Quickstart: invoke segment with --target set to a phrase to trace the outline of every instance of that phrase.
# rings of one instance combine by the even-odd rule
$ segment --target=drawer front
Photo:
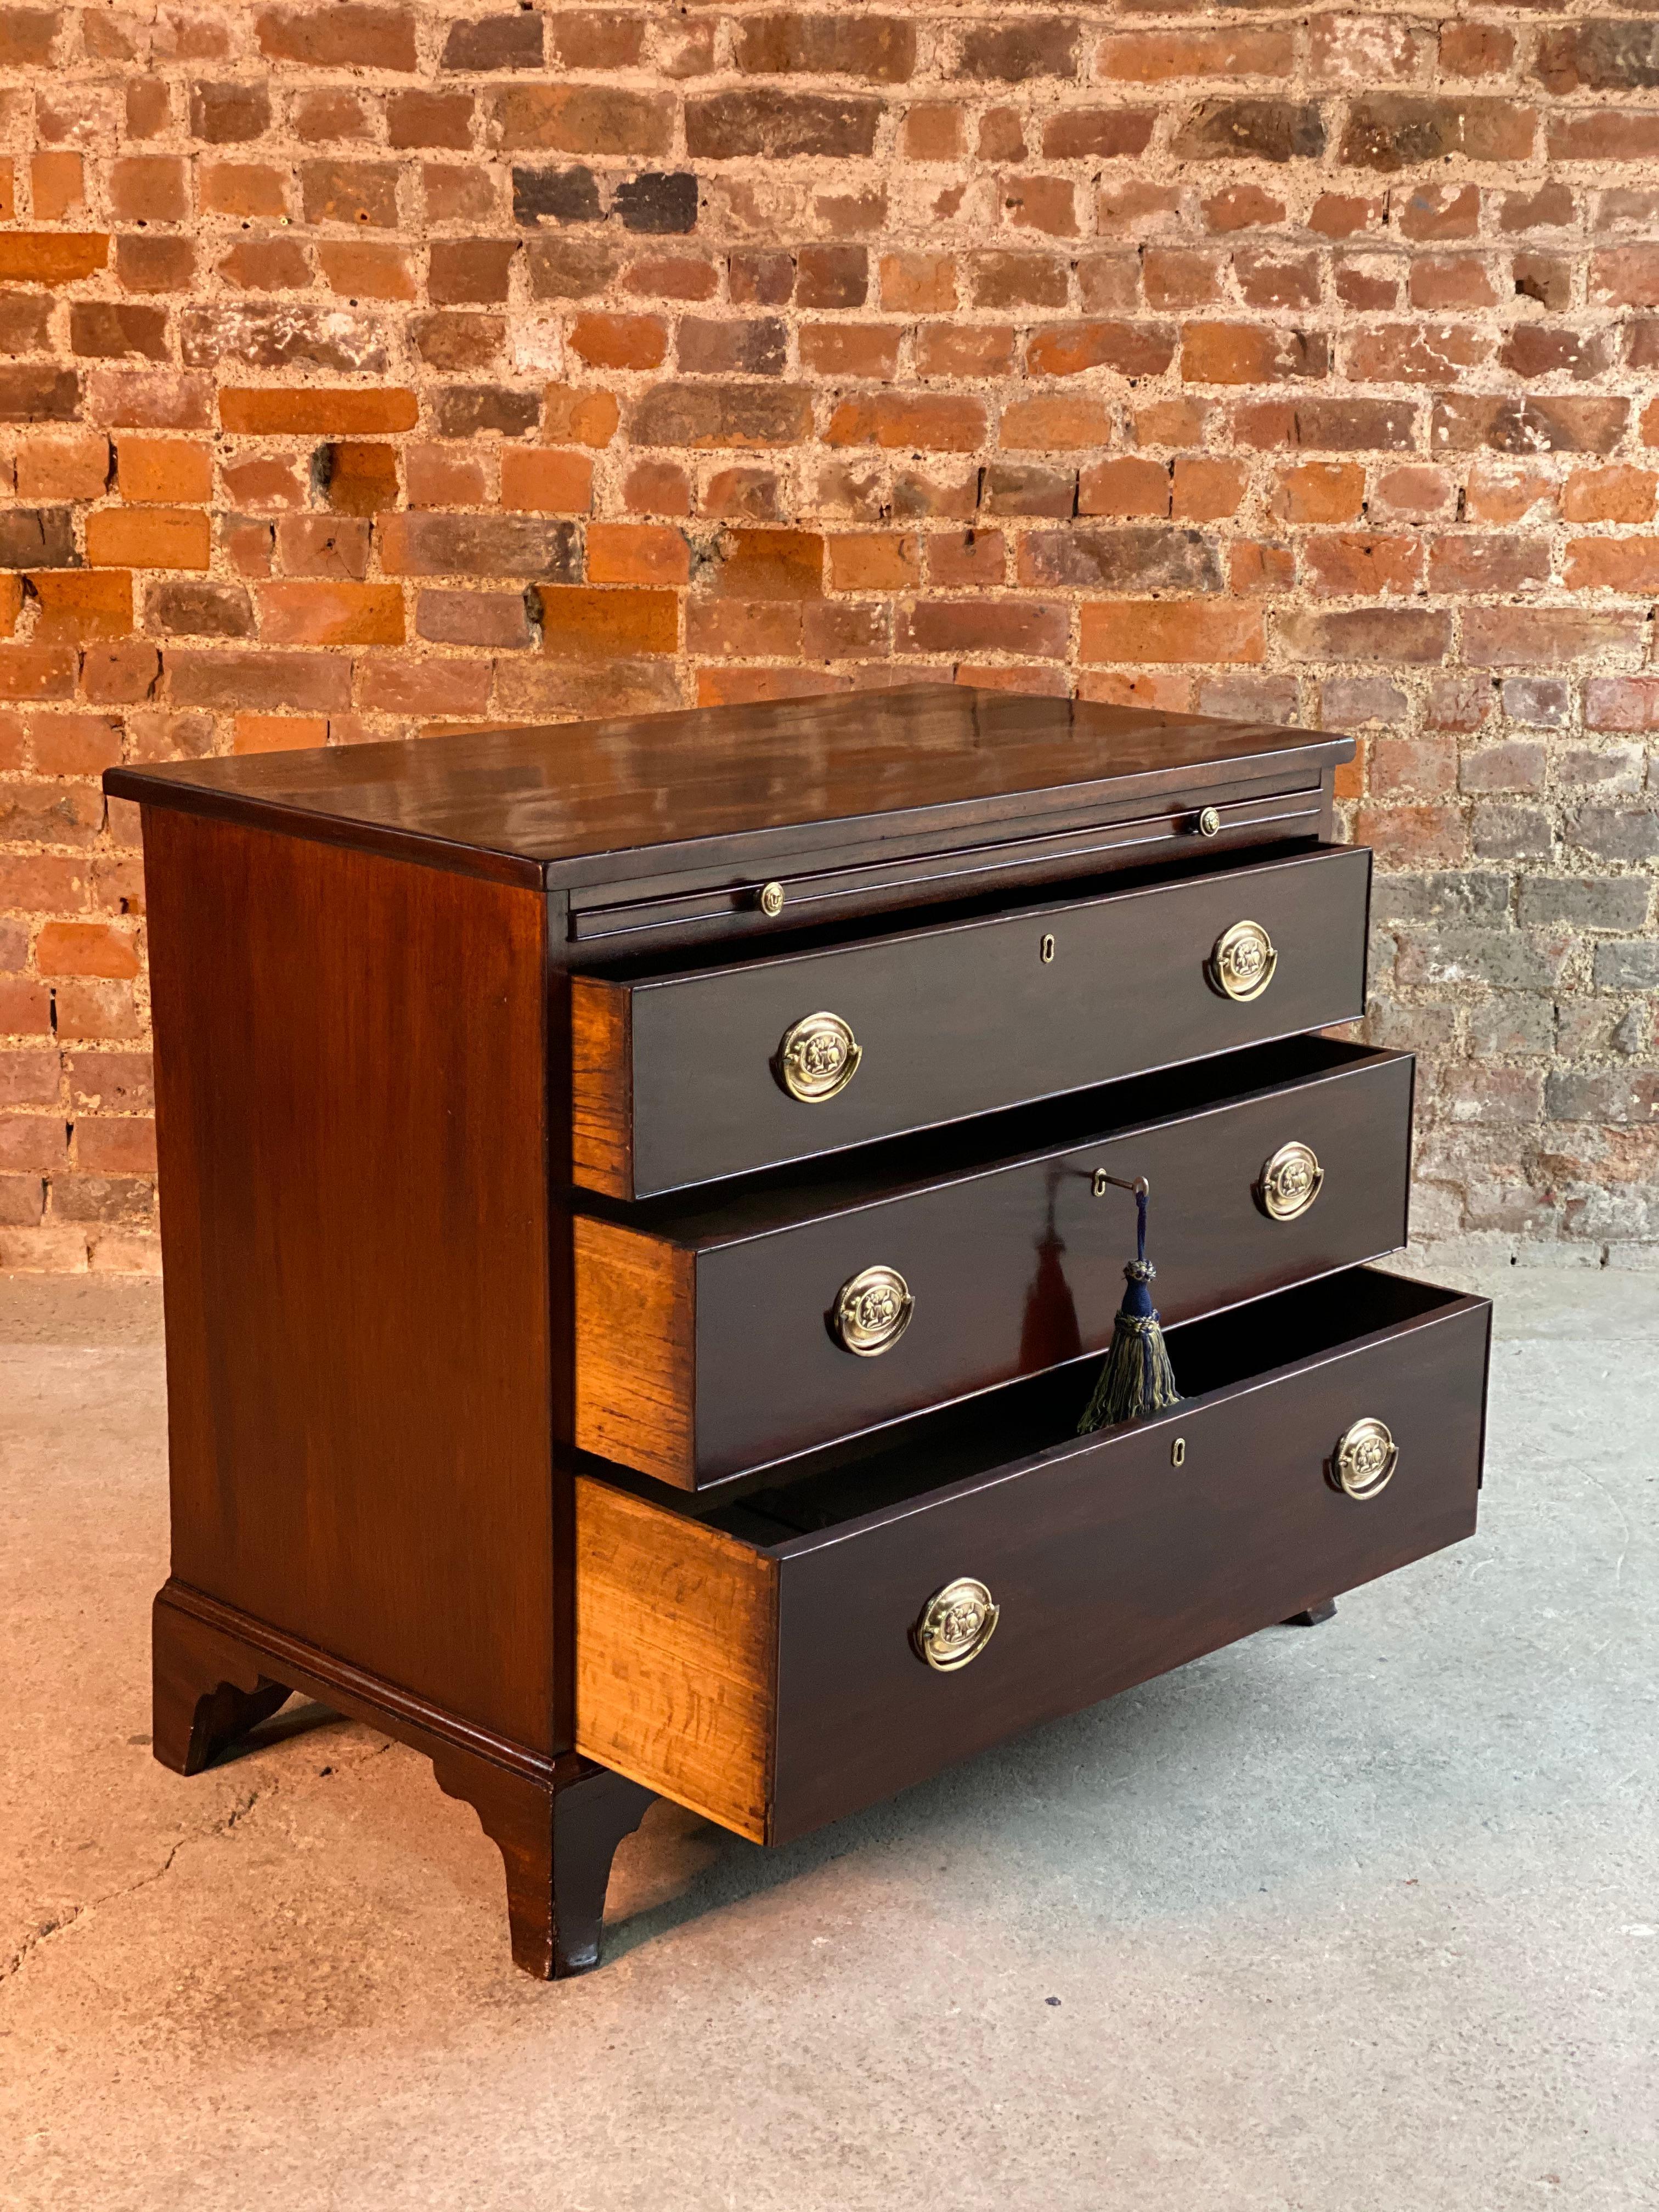
[[[734,966],[632,980],[573,977],[573,1177],[580,1185],[629,1199],[720,1179],[1342,1022],[1363,1012],[1370,854],[1361,849],[1325,848],[1306,855],[1056,905]],[[1255,923],[1257,969],[1217,959],[1228,932]]]
[[[914,1783],[1019,1730],[1079,1709],[1467,1536],[1475,1528],[1490,1310],[1486,1302],[1361,1276],[1380,1318],[1417,1297],[1419,1310],[1302,1362],[1193,1399],[1154,1420],[1121,1426],[783,1541],[764,1545],[672,1513],[589,1477],[578,1481],[578,1748],[758,1839],[783,1842]],[[994,1634],[966,1664],[945,1672],[917,1656],[930,1600],[964,1577],[981,1583],[998,1610]],[[1364,1422],[1381,1422],[1392,1437],[1391,1474],[1375,1494],[1356,1498],[1337,1485],[1340,1441]],[[1361,1451],[1352,1481],[1378,1472]],[[948,1622],[934,1656],[954,1656]]]
[[[1407,1054],[1346,1055],[1322,1074],[1106,1135],[1085,1144],[835,1212],[802,1203],[810,1218],[781,1229],[697,1248],[592,1218],[576,1222],[576,1435],[580,1447],[688,1489],[713,1483],[1105,1347],[1124,1291],[1123,1263],[1133,1250],[1133,1200],[1109,1185],[1096,1195],[1095,1172],[1152,1181],[1158,1304],[1170,1325],[1378,1256],[1406,1243],[1413,1063]],[[843,1313],[879,1270],[902,1285],[897,1328],[874,1346],[851,1336]],[[1267,1170],[1296,1146],[1317,1179],[1310,1202]]]

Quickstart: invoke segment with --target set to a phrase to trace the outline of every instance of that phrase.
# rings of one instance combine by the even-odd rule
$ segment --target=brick
[[[287,653],[270,650],[184,651],[168,653],[167,681],[169,698],[175,707],[254,713],[280,710],[316,714],[348,710],[352,702],[350,662],[333,654]],[[320,737],[305,740],[314,744],[324,741]]]
[[[1087,321],[1044,326],[1030,334],[1026,344],[1026,368],[1030,375],[1066,377],[1103,368],[1125,377],[1150,378],[1162,374],[1174,359],[1176,340],[1173,326],[1161,324],[1103,321]]]
[[[287,172],[269,165],[198,158],[196,167],[198,201],[202,212],[253,220],[278,220],[289,211]]]
[[[37,971],[43,975],[95,976],[113,979],[132,978],[141,971],[138,954],[131,930],[112,923],[59,921],[43,924],[35,937],[34,955]]]
[[[1594,981],[1599,988],[1620,991],[1659,992],[1659,939],[1622,942],[1601,940],[1594,948]]]
[[[1068,619],[1065,607],[1040,601],[971,599],[913,602],[900,609],[895,639],[896,651],[904,654],[954,655],[989,652],[1032,658],[1055,658],[1065,653]]]
[[[414,13],[409,9],[367,3],[367,0],[338,0],[331,7],[298,6],[262,9],[255,17],[254,32],[260,53],[269,61],[316,69],[368,69],[410,73],[416,68]]]
[[[419,409],[416,393],[405,389],[297,389],[231,387],[219,392],[219,421],[225,430],[254,435],[377,435],[412,428],[417,423]]]
[[[1353,597],[1406,596],[1420,590],[1422,546],[1416,536],[1363,535],[1334,532],[1305,539],[1302,550],[1305,576],[1314,592],[1332,596]]]
[[[1291,523],[1336,523],[1357,520],[1364,500],[1364,469],[1353,464],[1309,462],[1280,470],[1268,502],[1272,514]]]
[[[276,549],[281,570],[287,575],[338,578],[362,582],[367,575],[371,538],[369,523],[363,519],[306,514],[283,516],[276,526]]]
[[[1293,67],[1294,48],[1291,33],[1276,27],[1255,26],[1202,30],[1118,33],[1103,38],[1094,52],[1093,74],[1106,82],[1164,83],[1191,78],[1235,78],[1244,76],[1288,77]]]
[[[1351,611],[1297,611],[1283,612],[1275,617],[1276,634],[1293,660],[1357,660],[1407,665],[1433,665],[1443,661],[1451,642],[1451,623],[1447,613],[1427,610],[1381,607]]]
[[[1070,78],[1077,74],[1080,54],[1079,28],[1076,21],[1049,16],[1029,16],[969,26],[961,35],[954,74],[962,78],[985,82],[1020,82],[1043,78]]]
[[[157,507],[100,509],[87,519],[87,558],[95,565],[143,568],[207,569],[210,560],[210,523],[205,512]]]
[[[118,441],[116,451],[117,486],[123,499],[132,503],[173,505],[206,502],[211,496],[212,457],[210,447],[184,441],[124,436]]]
[[[896,84],[909,81],[917,58],[915,27],[898,16],[863,15],[853,17],[780,12],[746,18],[738,24],[733,60],[738,71],[763,75],[843,75],[877,83]]]
[[[1221,588],[1221,574],[1214,545],[1195,531],[1130,527],[1110,530],[1075,526],[1061,531],[1030,532],[1021,544],[1017,572],[1020,584],[1110,592],[1161,591],[1213,593]]]
[[[144,596],[144,628],[150,632],[171,635],[246,638],[253,636],[255,627],[252,604],[244,586],[189,580],[149,585]]]
[[[1431,544],[1428,579],[1430,591],[1441,593],[1507,593],[1534,588],[1547,583],[1550,570],[1549,548],[1546,540],[1459,534],[1436,538]]]
[[[32,639],[39,646],[68,643],[80,644],[128,635],[133,628],[131,574],[119,571],[46,570],[25,580],[37,610]]]
[[[294,303],[264,310],[240,303],[230,306],[192,306],[180,314],[180,353],[186,368],[210,368],[226,363],[272,369],[296,366],[314,370],[383,375],[387,367],[385,325],[374,317],[358,312]]]
[[[1628,400],[1553,396],[1512,397],[1449,392],[1436,399],[1430,437],[1435,452],[1473,451],[1483,447],[1497,453],[1529,455],[1551,451],[1608,453],[1620,442],[1629,420]]]
[[[1115,107],[1073,107],[1060,110],[1048,118],[1042,125],[1042,150],[1044,158],[1055,161],[1130,160],[1146,152],[1157,119],[1156,109]]]
[[[543,448],[504,450],[501,463],[501,506],[510,510],[549,514],[584,514],[590,510],[592,495],[592,463],[586,453]]]
[[[1102,461],[1083,470],[1079,480],[1078,511],[1082,515],[1127,518],[1139,516],[1163,517],[1170,513],[1172,497],[1171,473],[1162,462],[1132,456]]]
[[[749,603],[817,598],[822,595],[825,552],[823,538],[817,533],[785,530],[746,530],[734,532],[721,540],[718,548],[719,564],[712,580],[713,589],[720,595],[733,597]]]
[[[568,154],[611,155],[659,155],[671,150],[674,103],[668,97],[599,86],[574,85],[517,86],[491,96],[491,129],[495,143],[507,151],[545,150]],[[691,126],[692,102],[687,102],[687,144],[694,157],[708,149],[697,144]],[[730,94],[722,97],[741,100],[755,95]],[[826,147],[800,150],[835,151]]]
[[[1325,334],[1255,324],[1191,323],[1182,325],[1181,374],[1186,382],[1206,384],[1253,384],[1325,377],[1329,368],[1328,340]]]
[[[1522,880],[1518,892],[1517,917],[1523,928],[1598,930],[1630,933],[1641,930],[1647,916],[1651,885],[1640,879],[1593,878],[1555,878],[1535,877]]]
[[[1329,452],[1407,451],[1415,444],[1418,410],[1412,401],[1346,398],[1330,400],[1298,394],[1294,400],[1249,403],[1234,410],[1231,434],[1237,442],[1254,450],[1277,451],[1285,448]]]
[[[527,648],[533,641],[527,592],[442,590],[422,590],[417,597],[416,628],[417,636],[438,643],[504,649]]]
[[[1606,590],[1622,594],[1650,594],[1659,587],[1659,538],[1650,537],[1570,538],[1565,548],[1563,580],[1570,591]]]
[[[394,93],[386,102],[387,142],[395,149],[467,149],[472,143],[476,105],[469,94],[413,89]],[[539,17],[518,19],[539,27]]]
[[[543,586],[538,591],[542,653],[551,658],[587,659],[672,654],[678,650],[679,600],[675,591],[665,589],[603,589]]]
[[[191,287],[196,274],[196,250],[191,240],[178,235],[157,234],[143,236],[125,235],[116,240],[116,275],[122,289],[131,294],[153,295],[185,290]]]
[[[0,283],[46,285],[54,289],[89,278],[106,265],[110,243],[108,234],[91,233],[0,231]]]
[[[869,532],[830,538],[827,545],[832,588],[843,592],[903,592],[914,589],[920,578],[920,540],[913,534]]]
[[[1352,101],[1337,159],[1346,165],[1389,172],[1459,155],[1475,161],[1524,161],[1532,155],[1536,125],[1534,111],[1507,100],[1473,98],[1431,99],[1401,94],[1379,94]]]
[[[1546,31],[1534,56],[1534,74],[1549,92],[1558,96],[1582,90],[1617,91],[1659,88],[1659,24],[1601,20],[1580,22]]]
[[[382,657],[366,661],[359,674],[360,703],[367,712],[405,715],[441,714],[477,718],[487,707],[491,672],[488,661],[434,660],[411,661]]]
[[[888,325],[836,324],[801,325],[799,337],[802,371],[836,378],[891,380],[896,372],[901,331]],[[955,377],[1005,374],[1012,361],[994,356],[984,364],[963,356],[971,354],[972,337],[955,354],[947,341],[957,334],[927,331],[919,333],[918,374]],[[1004,356],[1012,356],[1012,338],[1003,336]]]
[[[27,569],[76,565],[78,558],[75,547],[73,513],[68,507],[0,509],[0,568]]]
[[[263,83],[198,81],[189,88],[189,123],[191,137],[209,145],[246,143],[263,137],[270,128],[270,112],[268,91]]]
[[[1125,600],[1085,605],[1081,611],[1081,659],[1085,662],[1171,663],[1260,662],[1265,656],[1264,623],[1261,606],[1241,601]]]
[[[397,195],[398,170],[392,163],[330,159],[303,161],[298,167],[304,220],[309,223],[340,223],[378,228],[396,228],[398,222]]]
[[[683,533],[667,526],[590,524],[586,535],[586,574],[590,583],[660,585],[686,582],[690,575],[690,550]]]
[[[809,435],[811,425],[811,396],[801,388],[787,385],[730,382],[723,384],[668,384],[656,386],[629,406],[629,434],[635,445],[681,447],[698,450],[793,445]]]
[[[570,523],[546,522],[526,517],[406,513],[380,516],[375,529],[382,571],[388,575],[470,575],[562,581],[574,580],[580,556],[576,530]]]
[[[1595,659],[1610,653],[1636,659],[1641,652],[1641,617],[1638,616],[1579,612],[1537,607],[1493,608],[1471,607],[1464,615],[1464,658],[1468,665],[1494,667],[1540,665],[1548,667],[1566,661]]]
[[[1415,82],[1427,76],[1436,55],[1433,33],[1425,25],[1361,14],[1329,14],[1313,16],[1310,25],[1309,74],[1316,82],[1337,88],[1366,91],[1377,85]]]
[[[557,61],[568,70],[614,70],[635,66],[641,61],[644,47],[645,24],[640,18],[603,10],[580,11],[557,15],[551,26]]]
[[[867,157],[872,154],[882,108],[879,101],[850,94],[838,96],[793,93],[769,88],[747,87],[726,92],[693,96],[685,103],[685,139],[691,159],[721,161],[760,155],[773,159]],[[666,118],[662,144],[624,150],[666,151]]]
[[[1562,490],[1561,510],[1565,520],[1572,522],[1643,523],[1654,519],[1659,477],[1654,471],[1626,465],[1615,465],[1596,470],[1580,470],[1570,477]]]
[[[1318,104],[1273,99],[1238,99],[1207,100],[1194,107],[1174,131],[1170,150],[1177,161],[1252,159],[1279,164],[1319,158],[1325,148],[1324,122]]]
[[[539,15],[499,11],[492,14],[453,23],[447,31],[440,65],[445,70],[477,72],[541,69],[544,60],[544,20]]]

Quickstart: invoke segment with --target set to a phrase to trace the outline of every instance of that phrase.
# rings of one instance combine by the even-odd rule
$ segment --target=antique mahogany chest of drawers
[[[299,1690],[418,1747],[502,1849],[514,1959],[541,1976],[593,1964],[613,1850],[659,1792],[763,1844],[793,1838],[1028,1728],[1278,1621],[1324,1619],[1336,1594],[1471,1533],[1482,1457],[1488,1308],[1367,1267],[1406,1241],[1413,1062],[1326,1036],[1364,1012],[1370,854],[1333,842],[1332,771],[1352,748],[1340,736],[944,688],[111,772],[107,788],[143,807],[155,1043],[170,1417],[173,1558],[155,1613],[155,1754],[190,1773]],[[1121,1295],[1134,1210],[1116,1186],[1147,1179],[1176,1405],[1078,1435]]]

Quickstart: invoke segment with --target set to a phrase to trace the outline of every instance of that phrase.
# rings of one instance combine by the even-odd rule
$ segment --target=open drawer
[[[1104,1348],[1110,1337],[1133,1239],[1133,1202],[1097,1176],[1152,1181],[1158,1301],[1169,1326],[1378,1257],[1406,1243],[1413,1065],[1410,1056],[1303,1037],[1004,1116],[810,1164],[761,1184],[727,1185],[577,1216],[574,1221],[575,1440],[582,1449],[684,1488],[703,1488]]]
[[[920,930],[867,923],[809,949],[664,968],[651,962],[571,977],[572,1177],[579,1186],[629,1200],[803,1159],[1338,1024],[1364,1012],[1370,853],[1322,846],[1273,860],[1189,872],[1103,894],[1006,908]]]
[[[1164,1415],[1077,1438],[1069,1433],[1092,1382],[1093,1363],[1079,1363],[961,1409],[915,1422],[879,1449],[831,1456],[800,1481],[699,1516],[669,1494],[585,1473],[576,1480],[577,1749],[756,1841],[783,1842],[877,1800],[1023,1729],[1082,1707],[1471,1534],[1482,1459],[1490,1309],[1486,1301],[1361,1268],[1174,1332],[1170,1346],[1184,1401]]]

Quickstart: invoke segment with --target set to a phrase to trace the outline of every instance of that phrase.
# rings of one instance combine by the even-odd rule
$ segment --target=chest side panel
[[[144,824],[153,978],[176,1577],[521,1745],[553,1750],[555,1599],[550,1437],[544,902],[532,891],[151,807]]]

